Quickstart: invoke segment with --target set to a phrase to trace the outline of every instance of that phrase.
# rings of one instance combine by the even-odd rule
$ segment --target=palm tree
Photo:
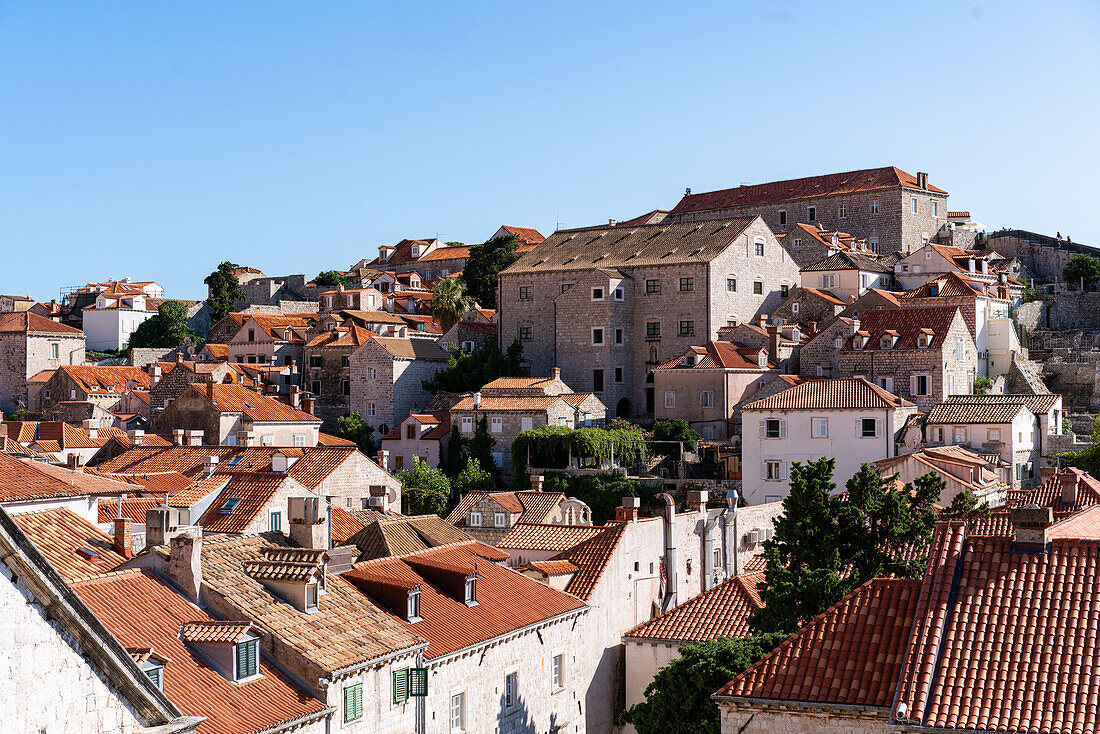
[[[431,310],[432,315],[438,320],[444,334],[460,320],[462,316],[474,307],[474,301],[466,294],[465,285],[456,277],[444,277],[435,286],[432,291],[433,295]]]

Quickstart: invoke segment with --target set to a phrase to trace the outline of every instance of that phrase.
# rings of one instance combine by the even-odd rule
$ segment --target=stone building
[[[874,462],[874,466],[886,477],[897,473],[899,481],[909,483],[930,472],[939,476],[946,484],[937,501],[940,506],[949,506],[956,495],[967,490],[980,502],[988,502],[991,507],[997,507],[1005,503],[1011,469],[995,459],[991,461],[988,453],[984,456],[959,445],[933,446]]]
[[[422,461],[431,467],[439,467],[448,445],[451,427],[449,411],[438,411],[430,413],[412,413],[379,440],[380,447],[379,462],[384,468],[395,472],[413,467],[416,460]]]
[[[498,330],[503,347],[519,338],[533,374],[544,374],[552,367],[560,367],[564,379],[576,389],[592,392],[618,416],[653,415],[655,407],[652,370],[689,347],[718,338],[718,329],[749,320],[758,313],[774,310],[800,282],[797,266],[760,218],[745,217],[701,222],[661,223],[622,228],[612,225],[557,231],[501,273]]]
[[[162,433],[181,430],[198,432],[201,436],[199,443],[205,442],[212,445],[247,446],[312,447],[317,445],[320,420],[308,413],[243,386],[234,384],[191,384],[167,407],[153,417],[153,430]]]
[[[978,359],[977,350],[959,308],[955,306],[927,306],[908,308],[870,309],[864,312],[854,332],[839,349],[834,377],[863,377],[891,393],[916,404],[921,411],[927,411],[951,395],[972,393],[974,380],[978,373]]]
[[[303,388],[314,398],[314,414],[322,420],[322,427],[330,430],[335,426],[338,417],[350,414],[351,385],[350,372],[350,356],[367,343],[372,333],[353,324],[346,327],[335,327],[320,334],[307,341],[304,347],[303,368]]]
[[[320,307],[319,312],[323,314],[343,310],[357,310],[366,311],[385,308],[386,302],[386,296],[378,289],[373,287],[361,288],[347,288],[342,285],[333,290],[325,291],[320,294]]]
[[[804,286],[795,290],[788,299],[773,312],[772,317],[786,322],[797,323],[805,329],[811,325],[827,324],[849,304],[829,291],[816,288]]]
[[[257,326],[253,327],[255,331],[262,333],[266,330],[276,332],[287,329],[305,329],[309,327],[310,321],[318,318],[317,312],[281,313],[274,314],[243,312],[235,312],[228,314],[213,325],[208,334],[207,343],[212,345],[227,344],[236,336],[246,321],[256,319]],[[226,348],[224,356],[217,356],[221,359],[229,359],[229,352]],[[248,352],[237,347],[239,352],[247,358]],[[240,342],[248,343],[247,333]]]
[[[57,403],[63,401],[91,402],[107,410],[113,409],[125,392],[135,389],[150,389],[150,376],[139,367],[121,366],[90,366],[81,364],[71,366],[61,365],[43,386],[38,396],[37,409],[44,412]]]
[[[781,229],[776,232],[776,237],[800,267],[804,268],[841,251],[852,250],[876,253],[880,250],[872,249],[865,238],[859,238],[846,232],[824,230],[820,226],[800,223],[796,223],[793,227],[785,231]]]
[[[894,265],[895,277],[900,287],[909,290],[951,273],[961,275],[970,280],[985,284],[990,295],[1017,305],[1023,296],[1026,287],[1005,270],[1007,261],[993,250],[969,251],[953,247],[931,243],[900,259]]]
[[[292,318],[275,316],[249,315],[228,342],[228,361],[236,363],[283,365],[291,368],[292,378],[289,383],[280,387],[280,392],[289,393],[291,386],[299,382],[305,344],[310,334],[308,321],[300,317]]]
[[[423,387],[423,382],[432,379],[437,372],[446,369],[450,356],[435,341],[428,339],[372,336],[363,346],[355,350],[349,357],[350,398],[349,410],[359,412],[364,422],[384,434],[426,403],[432,397]]]
[[[839,360],[838,356],[841,349],[854,332],[860,327],[858,319],[837,317],[824,324],[821,328],[809,335],[800,350],[799,374],[804,377],[836,377]]]
[[[30,383],[35,376],[46,374],[62,366],[83,364],[85,355],[85,338],[82,331],[26,311],[0,313],[0,397],[0,411],[8,415],[20,409],[31,410],[37,406],[32,400]],[[33,392],[37,396],[43,385],[36,381]]]
[[[857,299],[871,289],[891,290],[894,285],[894,272],[892,264],[884,258],[857,251],[841,251],[802,269],[802,280],[804,284],[829,292],[846,302]]]
[[[463,496],[447,517],[447,521],[479,541],[496,546],[517,524],[526,523],[577,526],[591,526],[590,514],[587,520],[583,515],[566,517],[563,506],[568,500],[562,492],[546,492],[541,490],[541,477],[534,476],[531,481],[535,488],[529,490],[496,492],[472,491]]]
[[[844,230],[866,239],[869,249],[875,252],[914,251],[931,240],[947,222],[947,192],[930,184],[926,173],[910,174],[895,167],[884,167],[752,185],[698,194],[687,193],[668,215],[668,219],[688,222],[725,217],[761,216],[774,232],[788,231],[798,223],[817,225],[826,230]]]

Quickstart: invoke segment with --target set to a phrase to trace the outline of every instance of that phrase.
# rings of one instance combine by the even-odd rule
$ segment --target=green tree
[[[1083,470],[1095,477],[1100,477],[1100,415],[1094,421],[1092,428],[1092,443],[1075,452],[1065,452],[1056,456],[1063,466],[1072,466]]]
[[[493,461],[492,450],[496,443],[489,431],[488,419],[484,415],[476,422],[474,435],[468,446],[468,454],[471,460],[478,462],[480,467],[484,467],[495,473],[497,464]]]
[[[236,302],[244,300],[245,295],[235,271],[240,265],[226,261],[219,264],[218,268],[203,280],[208,287],[210,292],[206,302],[213,308],[213,321],[219,320],[234,310]]]
[[[619,717],[619,724],[632,723],[639,734],[720,734],[720,711],[710,695],[765,656],[787,637],[781,634],[765,634],[743,638],[720,637],[698,645],[681,647],[679,657],[660,670],[646,689],[646,700],[633,706]]]
[[[695,450],[701,437],[699,433],[690,427],[686,420],[658,420],[653,424],[652,431],[654,441],[663,442],[683,442],[685,451],[691,452]],[[671,443],[657,443],[654,448],[655,452],[673,456],[678,455],[680,449]]]
[[[514,263],[519,257],[517,251],[517,240],[513,235],[494,238],[482,244],[472,245],[461,276],[466,286],[466,293],[484,308],[497,308],[496,292],[499,273]]]
[[[1076,286],[1083,280],[1086,287],[1100,279],[1100,259],[1084,254],[1077,254],[1067,262],[1063,270],[1063,278],[1070,286]]]
[[[131,335],[129,342],[129,347],[146,348],[174,348],[180,346],[187,339],[193,336],[187,324],[187,306],[177,301],[164,301],[158,308],[157,314],[143,321]]]
[[[454,480],[467,466],[469,459],[467,446],[468,442],[462,435],[457,424],[453,422],[449,435],[441,466],[447,476]]]
[[[433,378],[422,382],[424,390],[431,393],[444,392],[468,392],[480,389],[484,385],[500,377],[516,377],[525,376],[527,371],[522,365],[522,347],[516,339],[505,353],[501,353],[495,342],[488,342],[482,347],[471,352],[463,352],[458,345],[451,345],[447,368],[436,373]]]
[[[992,512],[988,502],[979,502],[970,490],[965,490],[955,495],[948,507],[939,516],[944,519],[959,520],[965,521],[968,527],[972,527],[977,520],[989,517]]]
[[[985,376],[978,375],[974,377],[973,386],[973,392],[977,395],[986,395],[993,384],[991,379]]]
[[[354,411],[351,415],[338,417],[336,435],[347,440],[353,441],[361,452],[372,457],[377,453],[378,446],[374,438],[375,428],[364,422],[359,411]]]
[[[439,322],[444,334],[448,332],[461,317],[473,308],[474,302],[466,293],[466,286],[458,277],[444,277],[436,284],[432,291],[433,295],[431,307],[431,313]]]
[[[442,514],[446,511],[451,494],[451,482],[440,469],[430,467],[419,458],[414,458],[414,468],[400,471],[396,476],[402,483],[402,510],[406,515]]]
[[[330,287],[335,287],[341,285],[348,285],[350,281],[343,273],[335,270],[321,271],[313,281],[317,286]]]
[[[455,494],[460,496],[472,491],[492,491],[496,489],[496,482],[492,474],[482,468],[480,462],[475,458],[469,458],[465,467],[453,479],[452,486]]]

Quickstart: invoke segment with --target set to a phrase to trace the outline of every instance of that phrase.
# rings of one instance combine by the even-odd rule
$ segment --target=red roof
[[[504,229],[516,236],[521,244],[537,244],[546,239],[537,229],[532,228],[518,227],[506,225],[501,225]]]
[[[562,525],[527,522],[517,522],[501,540],[497,542],[497,547],[512,550],[537,550],[561,552],[573,547],[603,532],[607,528],[600,526]],[[448,520],[452,522],[458,522],[453,511]]]
[[[626,529],[626,525],[622,523],[613,523],[603,527],[601,533],[561,553],[552,560],[569,560],[578,567],[578,571],[570,580],[565,590],[583,599],[587,600],[594,591],[605,569],[616,549]]]
[[[13,519],[23,532],[63,578],[70,582],[112,571],[125,561],[124,557],[115,551],[111,537],[76,513],[63,507],[39,512],[14,514]]]
[[[279,473],[237,474],[214,500],[198,523],[205,532],[241,533],[251,524],[287,479],[287,475]],[[234,499],[237,501],[229,512],[222,511],[226,504]]]
[[[332,534],[332,538],[334,545],[342,545],[351,537],[363,529],[363,524],[340,506],[333,504],[330,510],[330,517]]]
[[[730,207],[753,206],[815,197],[841,195],[875,190],[896,188],[919,189],[917,178],[895,167],[884,167],[759,184],[684,196],[672,210],[672,214],[701,211]],[[928,190],[933,193],[946,194],[945,190],[929,185]]]
[[[120,366],[62,366],[58,369],[64,372],[86,392],[92,394],[113,392],[120,395],[129,389],[134,388],[148,390],[150,386],[150,377],[145,371],[138,367]]]
[[[447,522],[459,527],[465,527],[470,508],[487,497],[491,498],[504,508],[513,513],[521,513],[517,523],[534,523],[547,521],[551,513],[565,497],[561,492],[543,492],[531,490],[522,490],[511,492],[494,492],[472,491],[463,496],[447,518]]]
[[[924,329],[932,329],[933,336],[928,349],[939,349],[943,347],[949,330],[959,310],[959,306],[950,305],[946,306],[929,306],[894,308],[873,308],[863,311],[860,317],[860,330],[870,335],[864,349],[854,349],[851,337],[842,348],[842,351],[877,351],[881,349],[881,338],[886,331],[895,329],[900,335],[895,345],[884,351],[913,350],[920,349],[918,339]]]
[[[721,636],[740,637],[752,634],[749,619],[753,613],[764,607],[756,585],[764,579],[762,573],[733,577],[660,615],[624,633],[623,637],[635,640],[649,640],[665,642],[701,642]]]
[[[949,272],[900,295],[901,299],[929,298],[938,297],[943,298],[973,297],[985,295],[986,285],[954,272]],[[933,294],[933,285],[936,290]]]
[[[833,410],[856,409],[891,409],[913,404],[892,394],[863,378],[834,378],[809,380],[743,406],[743,410]]]
[[[16,502],[88,495],[89,489],[77,483],[69,483],[50,474],[34,463],[21,461],[5,454],[0,453],[0,502]]]
[[[221,412],[240,413],[255,422],[298,422],[321,423],[315,416],[237,384],[192,383],[189,388],[199,394]]]
[[[429,550],[400,558],[383,558],[359,564],[342,576],[392,613],[407,629],[427,639],[429,644],[424,657],[432,659],[584,607],[579,599],[549,587],[512,570],[497,565],[479,554],[480,543]],[[401,593],[390,597],[385,588],[398,586],[408,589],[420,587],[420,622],[407,622],[404,617],[406,598]],[[465,577],[477,573],[477,604],[468,607],[460,597],[464,592]],[[453,580],[462,582],[455,587]]]
[[[0,313],[0,333],[27,333],[31,332],[48,333],[71,336],[84,335],[81,330],[60,323],[28,311],[16,312]]]
[[[759,354],[767,350],[762,347],[750,347],[739,342],[717,341],[709,341],[704,346],[691,348],[677,357],[657,367],[662,370],[681,369],[734,369],[760,372],[777,369],[775,364],[767,361],[763,367],[759,364]],[[684,364],[684,358],[689,355],[695,355],[695,361],[692,365]]]

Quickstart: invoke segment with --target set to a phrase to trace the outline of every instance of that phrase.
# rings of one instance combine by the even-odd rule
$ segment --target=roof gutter
[[[455,658],[471,654],[479,648],[498,644],[526,633],[533,631],[586,614],[591,606],[585,605],[545,619],[537,621],[494,637],[483,640],[476,643],[430,659],[425,656],[425,663],[430,667],[436,667],[444,664]]]

